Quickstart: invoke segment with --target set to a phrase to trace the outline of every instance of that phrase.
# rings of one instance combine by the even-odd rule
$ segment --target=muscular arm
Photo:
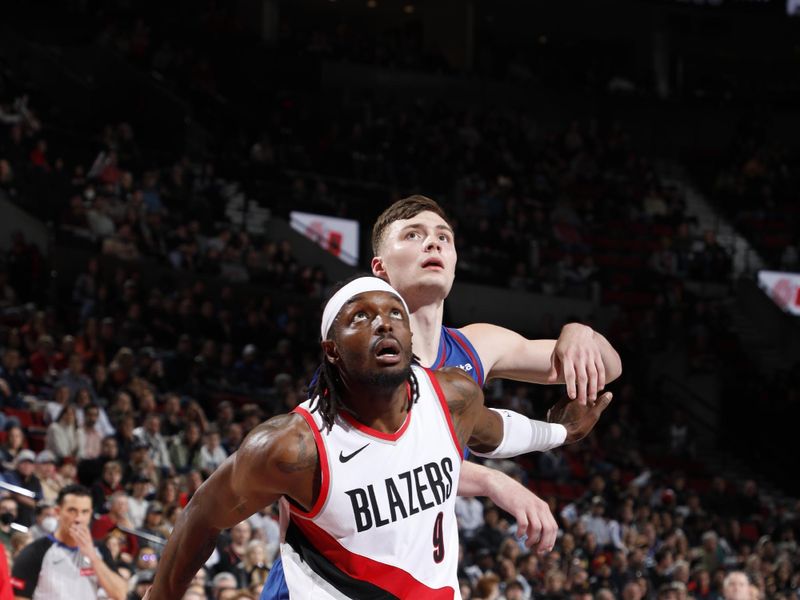
[[[472,343],[481,359],[487,378],[504,378],[542,384],[566,383],[569,397],[583,401],[596,398],[597,391],[620,376],[623,368],[618,354],[604,336],[588,327],[575,323],[565,325],[558,340],[529,340],[511,330],[485,323],[479,323],[466,326],[460,330]]]
[[[250,433],[238,451],[227,459],[196,492],[179,519],[170,537],[160,562],[154,584],[147,597],[151,600],[170,600],[181,597],[192,578],[211,553],[221,530],[232,527],[285,494],[293,498],[302,505],[310,507],[318,492],[319,476],[318,456],[311,431],[301,417],[294,415],[282,415],[269,420]]]
[[[446,396],[459,440],[477,454],[499,458],[507,458],[542,449],[542,432],[547,433],[548,424],[533,420],[511,411],[490,409],[484,406],[482,392],[471,378],[458,368],[448,368],[435,372]],[[606,392],[597,399],[584,404],[564,398],[548,411],[548,421],[558,426],[562,432],[561,442],[572,443],[584,438],[593,428],[612,399],[611,392]],[[544,447],[554,447],[551,443]]]

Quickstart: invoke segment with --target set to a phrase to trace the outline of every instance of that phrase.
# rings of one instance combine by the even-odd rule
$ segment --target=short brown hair
[[[434,213],[442,218],[450,225],[449,219],[441,206],[434,200],[425,196],[419,195],[413,195],[395,202],[389,207],[383,211],[374,224],[372,232],[372,248],[374,257],[378,255],[380,245],[383,240],[383,236],[386,229],[394,222],[398,220],[411,219],[422,212],[429,211]]]

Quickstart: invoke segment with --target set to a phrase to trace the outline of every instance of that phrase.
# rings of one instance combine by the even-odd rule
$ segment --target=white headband
[[[409,313],[408,307],[405,301],[399,293],[385,281],[377,277],[371,276],[364,276],[351,281],[336,292],[327,303],[323,312],[321,327],[321,337],[323,340],[327,339],[328,333],[334,320],[344,305],[353,297],[359,294],[372,291],[381,291],[388,292],[397,296],[403,304],[407,314]]]

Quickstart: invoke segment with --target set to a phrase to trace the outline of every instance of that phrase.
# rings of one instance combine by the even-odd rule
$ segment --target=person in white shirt
[[[200,466],[201,470],[207,473],[213,472],[227,457],[227,453],[221,445],[221,438],[219,432],[215,428],[211,428],[204,435],[204,443],[201,449]]]

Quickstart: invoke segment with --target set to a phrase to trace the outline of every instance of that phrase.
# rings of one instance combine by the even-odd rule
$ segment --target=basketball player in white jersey
[[[432,199],[417,195],[397,201],[384,211],[375,222],[372,235],[373,254],[372,269],[374,274],[386,280],[398,290],[409,305],[411,326],[414,336],[414,352],[422,365],[437,369],[446,366],[459,366],[481,387],[487,379],[499,377],[544,384],[566,383],[568,396],[584,404],[621,374],[621,362],[617,353],[603,336],[584,325],[573,323],[565,326],[558,340],[528,340],[510,330],[485,323],[454,329],[443,326],[443,307],[454,281],[457,256],[453,231],[442,208]],[[552,550],[557,534],[557,524],[547,504],[507,475],[471,462],[464,462],[458,486],[458,496],[487,496],[516,519],[518,536],[526,538],[526,545],[540,552]],[[504,448],[504,456],[513,456],[514,441],[519,440],[525,452],[547,450],[561,445],[565,439],[564,429],[556,424],[546,424],[510,411],[504,411],[510,441]],[[287,600],[288,591],[282,579],[282,561],[278,557],[269,575],[260,600]],[[281,509],[282,531],[286,525],[286,509],[284,503]]]
[[[217,535],[283,495],[292,502],[291,521],[281,552],[291,599],[338,600],[349,598],[458,598],[457,566],[458,538],[453,505],[464,447],[468,444],[478,452],[495,452],[507,443],[502,415],[484,407],[481,388],[458,368],[433,372],[412,364],[411,332],[406,303],[388,284],[371,276],[350,281],[327,302],[321,326],[323,365],[313,396],[290,415],[277,416],[253,430],[240,447],[195,493],[171,535],[147,600],[178,599],[214,547]],[[591,430],[612,397],[607,393],[588,403],[560,402],[554,409],[570,443],[581,439]]]

